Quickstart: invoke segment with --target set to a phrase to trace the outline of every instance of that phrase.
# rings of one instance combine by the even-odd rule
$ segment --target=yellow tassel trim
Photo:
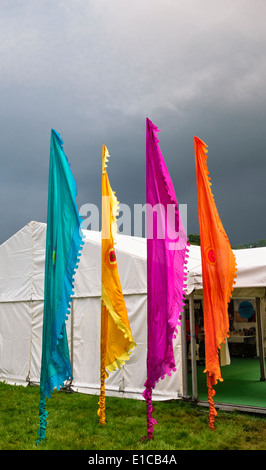
[[[118,358],[111,364],[109,364],[106,368],[109,372],[113,372],[118,369],[120,369],[122,365],[124,365],[126,360],[129,360],[130,356],[130,350],[132,350],[136,347],[136,343],[134,342],[135,341],[131,342],[124,354]]]
[[[110,155],[106,146],[103,145],[102,150],[102,173],[104,173],[106,172],[105,168],[107,168],[107,164],[109,160]]]

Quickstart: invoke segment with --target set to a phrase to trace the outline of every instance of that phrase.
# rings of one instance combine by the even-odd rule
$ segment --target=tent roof
[[[0,246],[0,302],[39,300],[44,299],[44,274],[46,239],[46,223],[31,221]],[[117,238],[116,251],[122,287],[125,294],[146,293],[146,241],[137,237],[131,237],[118,234]],[[81,254],[79,266],[75,278],[75,292],[74,297],[83,297],[100,296],[101,288],[101,233],[97,232],[84,230],[85,242]]]
[[[240,293],[240,290],[246,290],[246,296],[249,288],[250,292],[250,295],[264,296],[266,291],[266,247],[262,247],[260,248],[256,248],[233,250],[236,258],[237,268],[237,274],[236,283],[234,287],[234,293],[236,297]],[[190,291],[195,290],[197,291],[202,290],[202,269],[201,262],[198,266],[190,271],[189,285]],[[250,289],[254,290],[253,295]],[[196,248],[200,251],[200,247]]]
[[[46,223],[31,221],[0,246],[0,302],[17,301],[43,300],[44,294],[44,275],[46,232]],[[118,234],[115,248],[122,287],[124,294],[147,293],[146,261],[146,239]],[[85,241],[75,279],[75,292],[74,297],[81,297],[100,296],[101,276],[101,232],[84,230]],[[239,288],[262,288],[266,291],[266,247],[239,250],[235,250],[238,272],[235,291]],[[187,293],[202,290],[202,276],[200,247],[191,245],[189,250],[188,269],[188,278]]]

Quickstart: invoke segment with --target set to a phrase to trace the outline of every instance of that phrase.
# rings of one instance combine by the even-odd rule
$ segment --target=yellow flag
[[[112,191],[106,169],[109,155],[107,148],[103,145],[102,156],[102,218],[101,241],[101,389],[98,414],[100,417],[100,424],[105,424],[105,380],[108,376],[108,371],[113,372],[122,366],[129,357],[131,351],[136,345],[133,339],[121,286],[118,270],[115,249],[116,221],[116,217],[118,213],[118,202],[114,192]]]

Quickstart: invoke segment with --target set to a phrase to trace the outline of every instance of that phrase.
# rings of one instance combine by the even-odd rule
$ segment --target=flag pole
[[[107,331],[107,312],[101,297],[101,331],[100,354],[100,390],[98,415],[100,418],[99,425],[106,425],[105,414],[106,403],[105,392],[105,381],[107,374],[105,367],[106,361],[106,353]],[[101,237],[101,243],[104,236],[105,236],[103,232],[104,228],[103,220],[106,215],[106,212],[103,205],[103,180],[102,183],[102,206]],[[105,165],[105,159],[104,161],[105,153],[105,148],[106,147],[102,146],[102,172],[104,171]],[[101,253],[101,270],[103,267],[103,253]],[[101,286],[103,274],[101,271]]]
[[[152,413],[154,410],[152,403],[152,388],[148,386],[147,385],[143,395],[146,401],[147,415],[147,438],[146,436],[142,437],[141,441],[144,440],[152,440],[153,438],[153,434],[154,430],[153,425],[157,425],[157,421],[153,418],[152,417]]]
[[[100,389],[99,406],[98,415],[100,418],[99,425],[106,425],[105,412],[106,405],[105,392],[105,380],[108,375],[105,368],[106,348],[106,333],[107,329],[106,312],[105,306],[101,305],[101,336],[100,359],[101,363],[100,374],[101,384]]]
[[[207,372],[207,384],[208,396],[209,410],[208,425],[211,430],[215,430],[215,417],[217,416],[217,412],[214,404],[213,397],[216,393],[213,387],[214,383],[213,376],[212,377],[208,371]]]

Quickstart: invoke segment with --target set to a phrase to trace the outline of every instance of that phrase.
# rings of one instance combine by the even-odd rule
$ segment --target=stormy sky
[[[266,237],[266,30],[265,26],[266,0],[91,0],[0,0],[0,192],[0,244],[33,219],[46,223],[49,156],[51,127],[61,134],[78,189],[77,205],[92,203],[100,207],[101,193],[101,155],[103,143],[107,146],[111,156],[108,168],[110,182],[120,202],[129,205],[133,210],[134,204],[145,204],[145,121],[148,116],[160,129],[160,146],[174,185],[178,202],[187,205],[187,219],[188,233],[198,233],[197,204],[194,145],[194,134],[208,144],[208,163],[216,204],[223,224],[232,245],[253,242]]]

